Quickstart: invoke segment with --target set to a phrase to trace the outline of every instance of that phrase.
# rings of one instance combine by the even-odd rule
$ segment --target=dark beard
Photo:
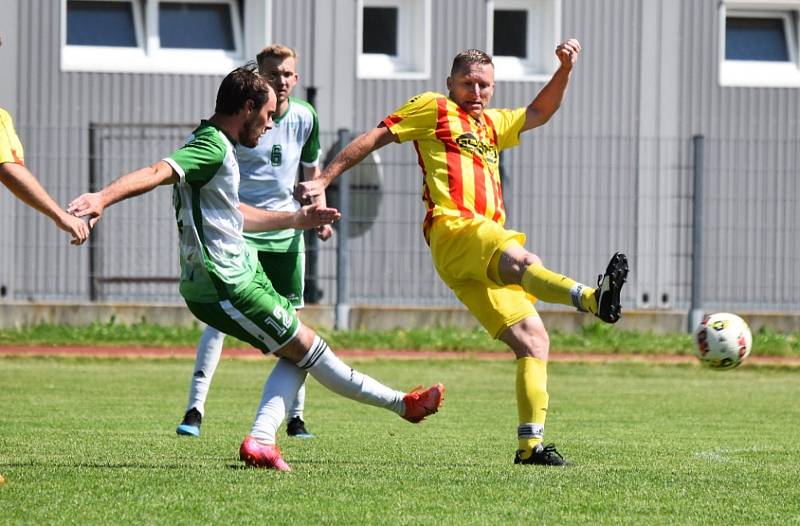
[[[240,136],[240,143],[244,146],[249,148],[253,148],[257,146],[259,140],[261,135],[256,127],[252,121],[246,121],[244,124],[244,128]]]

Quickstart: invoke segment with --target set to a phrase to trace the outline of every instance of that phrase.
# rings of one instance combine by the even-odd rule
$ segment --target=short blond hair
[[[288,58],[293,58],[296,63],[299,59],[297,52],[293,48],[279,44],[273,44],[264,48],[258,53],[256,58],[260,70],[263,66],[263,62],[269,59],[277,59],[284,60]]]
[[[478,49],[468,49],[457,54],[454,58],[451,70],[451,76],[462,72],[469,71],[470,66],[474,64],[485,65],[490,65],[494,66],[492,59],[486,52]]]

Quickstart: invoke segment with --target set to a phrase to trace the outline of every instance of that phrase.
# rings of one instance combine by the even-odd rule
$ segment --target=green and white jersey
[[[236,150],[241,176],[239,195],[242,202],[261,209],[294,212],[300,205],[292,198],[299,165],[310,167],[318,166],[320,149],[318,119],[314,108],[305,101],[290,97],[287,112],[274,122],[274,127],[262,136],[255,148],[248,148],[237,144]],[[300,252],[304,250],[302,230],[288,229],[262,232],[247,232],[244,237],[258,250],[269,252]]]
[[[233,144],[223,131],[208,121],[202,121],[200,126],[191,134],[186,144],[164,160],[171,165],[180,178],[173,188],[173,199],[179,233],[181,271],[180,293],[185,299],[196,302],[215,302],[233,297],[253,280],[258,264],[255,252],[249,248],[242,235],[244,220],[238,208],[239,172]]]

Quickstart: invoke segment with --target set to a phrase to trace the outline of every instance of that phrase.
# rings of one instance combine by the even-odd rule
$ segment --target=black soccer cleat
[[[551,466],[567,466],[572,465],[569,461],[565,460],[561,454],[556,449],[555,444],[549,444],[545,446],[538,444],[534,447],[533,454],[528,459],[521,459],[522,450],[518,450],[515,455],[514,464],[540,465]]]
[[[615,323],[621,318],[620,292],[626,280],[629,268],[627,259],[625,255],[618,252],[613,255],[606,269],[605,274],[598,276],[598,286],[595,291],[595,295],[597,303],[597,311],[596,316],[607,323]]]
[[[288,421],[286,429],[288,436],[296,438],[305,438],[303,439],[315,438],[315,436],[306,429],[304,422],[299,416],[295,416]]]
[[[183,436],[189,436],[200,437],[200,428],[202,420],[202,415],[195,407],[186,412],[182,422],[176,429],[176,434]]]

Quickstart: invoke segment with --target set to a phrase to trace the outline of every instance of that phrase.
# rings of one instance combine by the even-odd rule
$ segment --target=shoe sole
[[[527,462],[519,457],[520,456],[515,456],[514,465],[536,466],[551,467],[567,467],[575,465],[570,461],[565,460],[561,463],[555,463],[533,462],[531,461]]]
[[[621,317],[620,295],[622,287],[626,281],[629,268],[627,259],[625,255],[621,253],[615,253],[610,260],[605,273],[602,277],[599,286],[600,294],[598,298],[598,318],[609,323],[616,323]],[[607,312],[603,312],[602,305],[605,296],[610,294],[610,305]],[[606,285],[606,280],[608,280],[608,290],[602,293],[602,288]]]
[[[432,409],[425,407],[430,412],[415,423],[422,422],[426,417],[431,415],[437,413],[442,406],[444,402],[445,394],[445,388],[443,384],[436,384],[439,396],[436,400],[434,408]]]
[[[181,424],[176,429],[176,433],[180,436],[185,436],[200,437],[200,429],[196,426],[192,426]]]
[[[438,411],[442,406],[444,402],[445,394],[445,386],[442,384],[438,384],[436,385],[440,387],[439,391],[440,393],[439,399],[437,401],[436,407],[433,413],[438,412]]]
[[[240,460],[244,462],[248,466],[258,469],[270,469],[282,472],[292,472],[291,468],[288,464],[286,468],[279,468],[276,464],[272,463],[266,465],[258,462],[257,457],[251,454],[247,453],[248,454],[240,454]]]
[[[564,463],[558,464],[537,463],[531,462],[519,462],[515,460],[514,465],[535,466],[541,466],[545,468],[571,467],[575,464],[569,461],[564,461]]]
[[[575,465],[571,462],[566,460],[561,457],[559,462],[536,462],[533,456],[528,459],[523,460],[520,456],[518,451],[514,459],[514,465],[530,465],[534,466],[555,467],[567,467]]]

